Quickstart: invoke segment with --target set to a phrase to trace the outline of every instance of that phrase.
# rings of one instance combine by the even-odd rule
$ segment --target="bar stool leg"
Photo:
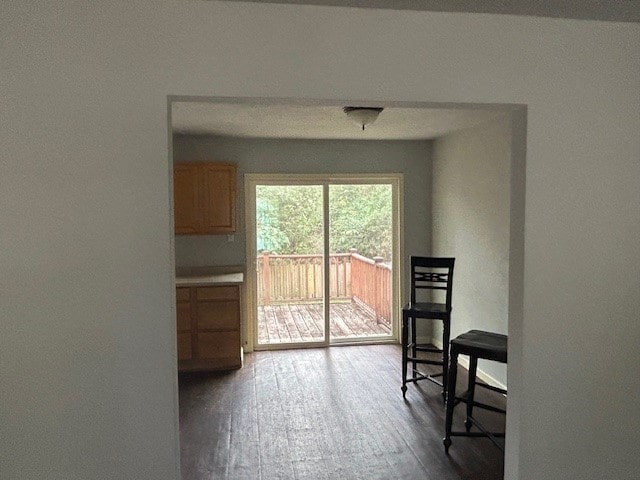
[[[408,316],[403,313],[402,322],[402,332],[401,330],[402,342],[402,385],[401,389],[404,397],[406,397],[407,385],[406,387],[407,373],[407,360],[408,338]]]
[[[473,412],[473,406],[475,390],[476,378],[477,366],[478,360],[476,356],[471,355],[469,362],[469,368],[468,387],[467,392],[466,413],[467,417],[465,421],[465,426],[468,433],[473,425],[471,419]]]
[[[443,441],[445,449],[445,453],[448,454],[449,448],[451,444],[451,434],[452,428],[453,412],[455,405],[455,395],[457,376],[457,361],[458,355],[457,351],[451,351],[450,362],[449,375],[447,383],[446,410],[445,437]]]
[[[417,347],[416,318],[411,316],[410,322],[411,328],[410,327],[411,333],[411,343],[412,347],[411,354],[412,358],[417,358],[417,352],[418,354]],[[417,362],[414,360],[412,363],[412,378],[414,381],[417,377],[416,370],[417,372]]]
[[[443,320],[443,345],[442,349],[443,351],[442,355],[443,365],[443,375],[442,377],[443,389],[442,396],[443,394],[443,399],[446,403],[446,396],[448,380],[449,351],[450,345],[450,319],[448,318]]]

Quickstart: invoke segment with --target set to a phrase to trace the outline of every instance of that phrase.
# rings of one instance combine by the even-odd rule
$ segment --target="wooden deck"
[[[324,327],[323,308],[322,303],[302,304],[293,303],[285,305],[271,305],[258,307],[258,320],[259,344],[299,343],[321,341]],[[382,336],[391,335],[390,325],[384,323],[377,324],[374,316],[353,302],[338,303],[333,301],[330,306],[330,329],[331,337],[343,339]]]

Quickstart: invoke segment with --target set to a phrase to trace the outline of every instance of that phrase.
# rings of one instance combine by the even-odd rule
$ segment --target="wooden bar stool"
[[[408,382],[416,382],[425,379],[442,386],[444,396],[446,391],[449,351],[450,325],[452,306],[452,294],[454,258],[440,258],[411,256],[411,271],[410,302],[403,308],[402,325],[402,392],[405,397]],[[416,319],[432,321],[443,321],[443,328],[442,349],[429,345],[418,345],[416,337]],[[442,371],[432,374],[428,374],[418,369],[418,364],[436,365],[442,367]],[[428,352],[442,355],[436,360],[418,357],[418,352]],[[419,299],[417,293],[421,290],[426,290],[427,299]],[[443,299],[438,302],[437,291],[444,292]],[[411,374],[408,379],[408,364],[411,364]],[[442,377],[442,382],[438,381],[437,377]]]
[[[476,401],[474,397],[476,386],[498,392],[506,395],[507,391],[500,388],[477,382],[476,375],[478,359],[485,359],[503,363],[507,363],[507,335],[477,330],[471,330],[451,340],[450,353],[450,363],[446,402],[446,419],[444,444],[446,453],[448,453],[452,436],[487,437],[504,452],[503,446],[496,440],[505,436],[504,432],[490,432],[479,422],[473,416],[473,408],[476,407],[500,413],[506,414],[505,410]],[[469,377],[467,391],[460,396],[456,396],[456,387],[458,358],[458,354],[469,355]],[[466,403],[466,410],[465,431],[452,431],[453,412],[456,405],[461,402]],[[479,431],[470,431],[472,426],[476,427]]]

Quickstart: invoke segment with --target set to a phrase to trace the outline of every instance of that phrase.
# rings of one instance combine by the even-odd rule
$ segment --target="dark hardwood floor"
[[[503,478],[503,454],[488,439],[455,437],[448,456],[443,452],[444,408],[439,388],[431,383],[410,384],[405,401],[401,393],[401,354],[399,345],[377,345],[262,352],[245,355],[245,366],[240,370],[222,373],[179,375],[181,463],[182,480],[224,479],[309,479],[458,479],[497,480]],[[504,429],[504,416],[484,411],[477,414],[491,429]],[[504,406],[505,398],[484,389],[476,389],[478,400]],[[456,409],[454,429],[463,430],[464,404]],[[462,371],[458,380],[461,388],[467,378]]]

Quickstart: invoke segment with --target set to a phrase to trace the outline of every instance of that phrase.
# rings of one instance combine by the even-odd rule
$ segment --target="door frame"
[[[340,345],[387,343],[399,341],[401,282],[404,273],[403,250],[404,240],[403,236],[404,226],[404,173],[366,173],[354,174],[350,173],[310,174],[277,174],[245,173],[244,180],[246,249],[245,254],[246,270],[244,304],[247,337],[245,343],[245,351],[262,350],[271,350],[291,348],[313,348]],[[326,197],[329,184],[360,184],[392,184],[392,194],[392,231],[393,252],[392,261],[392,337],[378,340],[371,338],[359,340],[341,340],[331,343],[330,330],[326,330],[325,342],[289,343],[257,346],[257,285],[255,273],[257,266],[255,251],[256,239],[256,185],[322,185]],[[325,279],[325,319],[329,303],[328,283]],[[328,196],[324,202],[325,226],[328,219]],[[328,257],[324,261],[324,272],[329,270]],[[328,236],[325,236],[325,251],[328,251]]]

